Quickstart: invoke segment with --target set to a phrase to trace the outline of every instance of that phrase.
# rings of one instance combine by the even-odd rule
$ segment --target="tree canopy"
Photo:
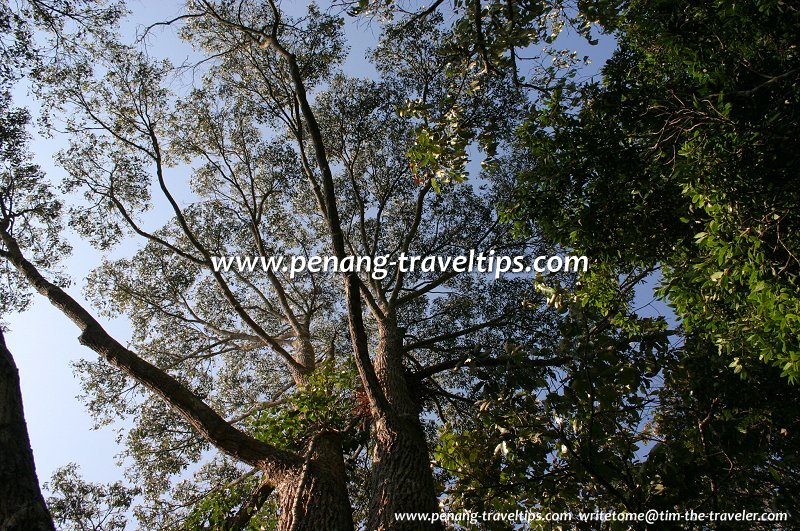
[[[8,83],[27,74],[43,104],[43,126],[62,133],[67,143],[56,157],[63,174],[48,178],[32,162],[25,145],[26,110],[8,110],[2,118],[1,254],[4,275],[2,312],[20,310],[37,291],[80,328],[79,341],[99,356],[76,364],[88,409],[99,425],[120,424],[127,483],[90,484],[69,464],[49,481],[51,513],[63,528],[124,528],[130,516],[146,529],[431,529],[436,523],[400,521],[397,514],[449,512],[740,511],[798,514],[798,317],[795,219],[797,152],[797,9],[780,1],[746,4],[671,2],[437,2],[423,7],[379,1],[290,9],[275,2],[196,0],[170,21],[156,21],[129,44],[120,29],[121,6],[32,3],[0,12],[17,28],[6,46]],[[569,252],[590,257],[589,272],[497,277],[478,271],[400,269],[398,256],[459,257],[472,252],[528,257]],[[385,273],[216,267],[218,257],[389,257]],[[67,252],[70,237],[88,240],[106,257],[85,280],[86,306],[73,297],[54,258]],[[367,57],[376,74],[365,78],[347,70],[347,24],[370,22],[378,35]],[[576,47],[591,48],[604,33],[617,47],[597,78],[585,78],[588,60]],[[161,30],[174,32],[195,51],[190,64],[154,45]],[[650,314],[642,300],[654,282],[675,315]],[[108,333],[100,321],[123,316],[134,332],[127,345]],[[50,37],[50,49],[25,47],[38,33]]]

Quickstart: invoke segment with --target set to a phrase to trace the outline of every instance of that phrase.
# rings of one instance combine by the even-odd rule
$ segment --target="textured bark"
[[[432,475],[427,444],[418,418],[402,418],[390,423],[385,419],[381,419],[374,423],[373,434],[375,445],[370,496],[368,529],[375,530],[406,529],[423,529],[428,530],[441,528],[441,524],[418,522],[400,522],[395,519],[395,513],[439,513]]]
[[[25,422],[18,372],[12,356],[6,346],[2,332],[0,332],[0,530],[29,530],[34,531],[55,529],[40,490],[32,452]]]
[[[375,443],[373,478],[368,529],[424,528],[429,529],[441,527],[429,524],[409,523],[401,525],[394,521],[394,512],[434,512],[438,510],[427,446],[419,418],[419,408],[408,392],[402,361],[402,350],[394,315],[382,319],[380,344],[374,367],[369,352],[369,343],[362,313],[362,284],[356,272],[344,273],[344,287],[354,359],[368,399],[373,420]],[[270,32],[244,27],[219,15],[208,3],[202,2],[208,14],[219,21],[254,38],[257,34],[262,38],[261,47],[270,47],[287,61],[300,114],[304,120],[321,176],[319,183],[306,163],[306,174],[319,203],[320,210],[328,224],[333,252],[341,261],[348,253],[338,212],[337,196],[324,142],[319,126],[307,96],[305,84],[295,56],[277,40],[280,14],[274,2],[269,2],[275,18]],[[304,140],[301,134],[297,138],[302,153]],[[320,526],[310,528],[331,528],[329,523],[320,522]]]
[[[316,355],[315,350],[308,336],[296,339],[293,343],[293,351],[297,364],[288,366],[289,371],[296,386],[301,387],[305,386],[308,382],[309,378],[316,368]]]
[[[326,433],[316,436],[310,446],[304,467],[297,476],[290,478],[285,484],[278,487],[281,497],[278,531],[313,531],[322,529],[334,531],[352,530],[354,526],[347,487],[345,466],[338,434]]]
[[[379,347],[376,352],[375,369],[391,409],[390,413],[373,420],[373,435],[374,445],[371,481],[368,529],[375,530],[404,529],[441,529],[441,524],[396,521],[395,514],[416,512],[433,513],[439,512],[426,438],[419,418],[420,410],[418,402],[410,393],[402,360],[402,340],[395,321],[390,314],[379,328]]]
[[[265,473],[268,484],[274,485],[278,491],[282,509],[280,531],[310,530],[314,529],[349,530],[353,528],[351,509],[346,484],[346,477],[341,449],[327,436],[317,437],[306,458],[278,448],[256,439],[232,426],[204,402],[170,375],[128,350],[107,333],[91,314],[64,291],[44,278],[32,263],[23,256],[16,241],[0,224],[0,238],[6,246],[5,256],[38,292],[46,297],[81,329],[80,342],[92,350],[161,397],[208,441],[230,456],[258,468]],[[4,479],[0,488],[15,484]]]

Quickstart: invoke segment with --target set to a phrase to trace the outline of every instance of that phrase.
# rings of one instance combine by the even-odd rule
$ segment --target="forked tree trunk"
[[[306,464],[298,474],[289,477],[278,487],[280,512],[278,527],[278,531],[314,531],[319,530],[342,531],[351,531],[353,527],[352,512],[347,487],[346,474],[341,445],[338,434],[328,434],[318,435],[311,444]]]
[[[0,332],[0,530],[14,530],[27,531],[54,530],[53,522],[42,496],[39,486],[25,421],[17,368],[10,352],[6,346],[2,332]]]
[[[373,467],[371,476],[368,530],[417,529],[439,529],[442,525],[417,521],[401,521],[396,518],[396,513],[439,513],[428,447],[419,417],[420,409],[418,402],[409,392],[402,360],[402,340],[395,322],[390,318],[379,327],[379,347],[376,354],[375,365],[376,372],[392,410],[391,414],[373,421]]]

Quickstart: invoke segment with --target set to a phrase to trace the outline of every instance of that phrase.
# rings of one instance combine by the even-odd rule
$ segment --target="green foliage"
[[[650,452],[643,471],[659,486],[658,504],[665,507],[684,504],[700,492],[704,492],[709,506],[719,511],[733,511],[746,506],[755,510],[787,510],[792,518],[796,518],[800,488],[795,471],[798,467],[798,439],[795,435],[799,417],[796,408],[800,394],[796,386],[776,377],[772,368],[756,363],[746,380],[742,380],[727,367],[727,362],[716,355],[714,347],[690,337],[686,348],[664,370],[664,389],[660,392],[661,406],[654,419],[658,435],[662,440]]]
[[[522,178],[525,188],[511,208],[522,221],[531,215],[554,240],[623,270],[661,266],[666,296],[687,329],[715,343],[741,374],[757,359],[778,367],[792,382],[799,374],[798,273],[797,207],[800,202],[797,183],[798,154],[798,54],[794,41],[800,22],[797,8],[782,2],[736,3],[630,2],[617,21],[619,49],[603,70],[603,83],[584,86],[577,92],[552,99],[549,107],[533,115],[523,130],[522,144],[529,148],[535,164]]]
[[[796,505],[794,414],[783,406],[796,402],[797,391],[791,384],[798,376],[798,285],[797,194],[798,56],[793,39],[800,27],[797,8],[782,2],[744,3],[630,2],[605,24],[616,31],[619,47],[604,69],[602,82],[562,87],[534,107],[509,160],[519,175],[520,186],[506,204],[506,219],[523,232],[541,231],[556,244],[591,257],[593,267],[571,288],[550,281],[539,287],[560,311],[608,324],[606,333],[631,342],[632,351],[653,352],[647,363],[627,363],[610,375],[596,365],[630,351],[622,342],[611,345],[608,352],[592,348],[597,360],[561,375],[559,391],[514,406],[531,413],[507,426],[499,403],[485,409],[490,419],[467,433],[464,440],[476,445],[480,434],[500,449],[493,459],[478,459],[476,468],[465,467],[470,454],[445,437],[444,457],[456,469],[456,502],[466,504],[464,492],[487,503],[481,492],[489,486],[526,489],[534,505],[577,508],[598,503],[616,509],[702,507],[717,510],[747,506],[756,510],[792,510]],[[638,317],[631,307],[630,290],[652,270],[660,270],[662,296],[674,307],[681,325],[674,348],[667,350],[664,329]],[[599,434],[599,445],[586,430],[586,412],[597,409],[581,397],[579,382],[596,371],[610,394],[614,410],[625,421]],[[537,435],[549,446],[551,469],[512,465],[513,440]],[[565,429],[548,431],[546,425],[533,422],[541,402],[558,412]],[[572,336],[585,349],[593,340],[567,326],[558,332],[565,341]],[[625,378],[640,386],[630,395]]]
[[[436,451],[438,461],[448,474],[448,502],[455,508],[482,511],[514,511],[520,504],[531,510],[554,511],[579,510],[597,506],[633,509],[643,502],[636,495],[638,478],[629,472],[640,465],[642,452],[649,443],[653,430],[641,428],[651,418],[649,410],[658,396],[657,376],[667,352],[668,343],[664,322],[659,320],[642,320],[641,327],[648,330],[635,336],[609,326],[609,321],[583,312],[579,304],[573,304],[558,328],[558,340],[545,354],[567,357],[568,361],[545,370],[530,368],[522,358],[498,384],[486,383],[479,386],[474,396],[480,413],[473,418],[442,426]],[[550,300],[555,301],[560,295],[553,293]]]
[[[78,465],[72,463],[55,471],[50,481],[44,484],[44,488],[53,494],[47,500],[47,504],[59,529],[67,531],[93,529],[102,529],[108,531],[125,529],[127,524],[127,512],[134,500],[142,491],[138,488],[125,486],[121,481],[106,485],[86,482],[80,477]]]
[[[62,202],[57,198],[38,165],[34,164],[28,149],[28,134],[26,130],[30,120],[28,111],[18,108],[13,108],[10,93],[0,79],[0,228],[15,237],[19,246],[27,251],[38,266],[55,274],[56,281],[63,285],[68,282],[58,271],[57,264],[61,258],[70,252],[70,247],[60,236]],[[3,280],[0,284],[0,316],[10,311],[19,311],[27,307],[30,299],[30,289],[10,264],[3,260],[0,272]],[[0,258],[5,250],[4,245],[0,245]]]
[[[568,290],[551,290],[550,300],[570,308],[558,329],[558,341],[547,354],[567,355],[570,361],[546,370],[526,363],[524,355],[504,371],[470,370],[477,382],[468,395],[477,402],[474,415],[455,418],[439,427],[435,452],[449,508],[456,510],[511,512],[520,508],[544,512],[611,510],[636,512],[649,509],[676,511],[695,510],[732,511],[787,511],[793,516],[797,503],[798,440],[796,434],[798,390],[784,380],[777,380],[769,368],[759,364],[744,382],[704,342],[691,338],[676,349],[662,319],[627,317],[637,328],[620,329],[590,306],[568,301]]]
[[[179,528],[188,531],[200,529],[226,529],[225,524],[229,522],[230,518],[238,512],[258,488],[260,483],[258,476],[250,476],[229,486],[215,490],[205,495],[193,504],[188,515],[181,523]],[[243,529],[256,531],[264,529],[275,529],[277,522],[274,504],[268,502],[266,507],[249,507],[243,510],[255,511],[247,520],[247,524]]]
[[[247,421],[247,428],[255,437],[281,448],[301,452],[305,450],[312,437],[321,431],[344,431],[356,412],[360,401],[357,392],[359,385],[358,375],[353,360],[349,357],[337,365],[332,361],[321,366],[308,377],[308,382],[292,394],[291,400],[284,404],[260,412]],[[345,449],[353,449],[362,435],[357,434],[344,444]]]

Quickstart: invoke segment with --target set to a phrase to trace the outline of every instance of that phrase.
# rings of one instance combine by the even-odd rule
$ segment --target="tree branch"
[[[445,371],[459,368],[463,366],[472,367],[492,367],[502,365],[520,358],[517,356],[499,356],[491,358],[482,358],[474,359],[470,357],[464,357],[435,364],[421,369],[411,374],[410,377],[417,380],[421,380]],[[567,362],[571,359],[567,357],[554,357],[556,358],[525,359],[523,364],[529,367],[545,367],[558,366]]]
[[[271,48],[287,62],[297,105],[308,130],[317,165],[322,175],[322,209],[329,229],[334,255],[341,261],[347,254],[341,225],[332,173],[327,156],[327,150],[317,121],[308,99],[304,80],[295,55],[282,45],[278,38],[278,29],[280,22],[280,11],[273,0],[268,1],[273,14],[273,18],[270,34],[264,30],[257,30],[236,22],[230,21],[218,13],[208,1],[202,1],[203,5],[210,17],[222,24],[244,33],[252,38],[261,48]],[[356,272],[344,273],[344,280],[349,323],[354,350],[354,358],[374,415],[382,417],[391,411],[376,374],[369,354],[368,339],[363,319],[361,295],[361,282]]]
[[[80,343],[92,349],[117,368],[158,395],[199,432],[201,436],[224,453],[264,471],[271,483],[276,483],[302,466],[303,460],[295,454],[279,449],[246,434],[233,427],[211,408],[173,377],[135,354],[123,346],[107,333],[95,318],[66,292],[43,277],[36,267],[24,257],[16,241],[7,231],[7,226],[0,226],[0,237],[6,248],[6,257],[35,290],[45,297],[66,316],[72,320],[81,331],[79,338]]]

